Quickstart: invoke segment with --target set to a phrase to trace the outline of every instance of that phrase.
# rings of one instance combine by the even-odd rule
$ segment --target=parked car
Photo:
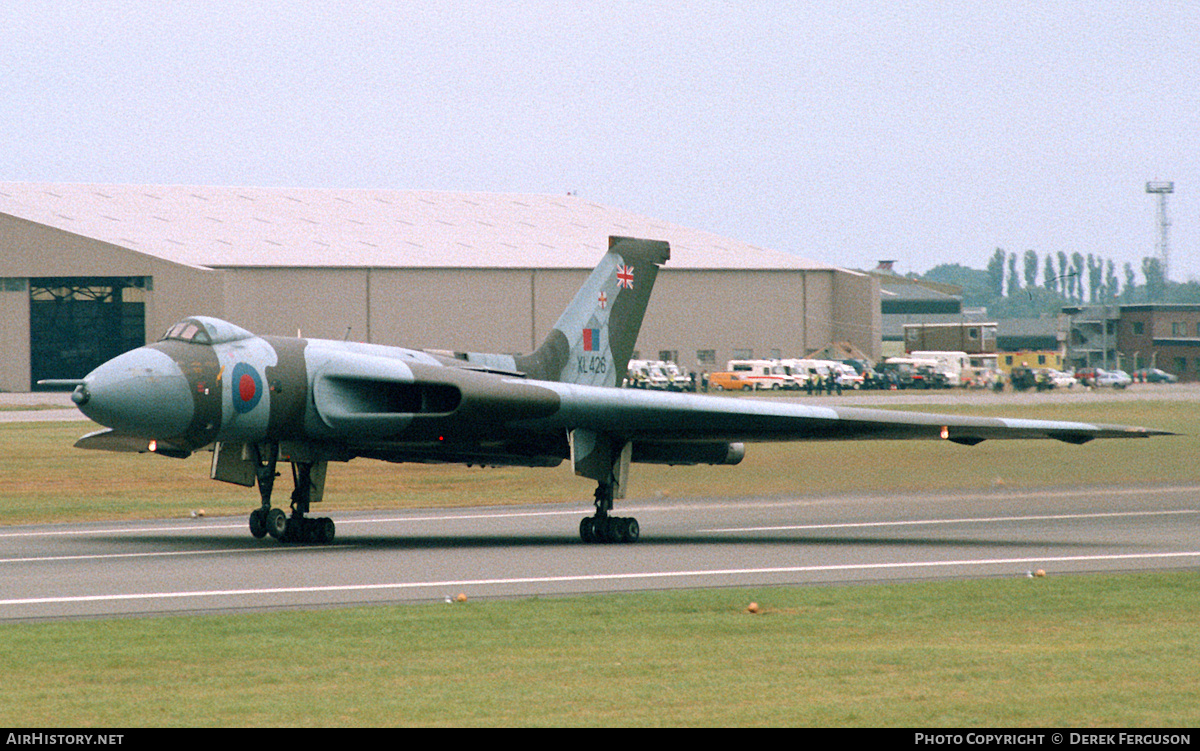
[[[1038,379],[1036,373],[1031,369],[1025,366],[1014,366],[1010,369],[1009,380],[1014,391],[1024,391],[1030,388],[1034,388],[1038,386]]]
[[[1107,371],[1100,369],[1096,369],[1096,374],[1093,380],[1093,384],[1098,387],[1110,386],[1119,389],[1123,389],[1132,383],[1132,379],[1124,370],[1115,370]]]
[[[1097,368],[1089,367],[1077,368],[1074,371],[1074,375],[1078,382],[1086,386],[1091,386],[1096,376]]]
[[[891,362],[885,361],[877,366],[876,370],[880,377],[886,383],[887,387],[901,390],[913,387],[913,380],[914,368],[907,362]]]
[[[946,373],[928,365],[919,365],[913,370],[911,388],[923,388],[928,389],[951,388],[951,384]]]
[[[1074,375],[1079,382],[1087,386],[1113,386],[1119,388],[1123,388],[1132,382],[1132,378],[1122,370],[1107,370],[1096,367],[1077,368]]]
[[[863,387],[864,379],[863,375],[851,364],[844,362],[835,362],[833,366],[836,372],[836,376],[838,383],[842,388],[853,389],[860,389]]]
[[[657,365],[666,376],[668,380],[668,389],[675,391],[696,391],[695,377],[684,368],[671,361],[657,361]]]
[[[1039,383],[1044,382],[1051,388],[1072,388],[1078,381],[1072,374],[1053,369],[1043,369],[1038,372]]]
[[[1178,382],[1178,377],[1173,374],[1169,373],[1157,368],[1145,368],[1134,371],[1132,377],[1135,382],[1154,383],[1174,383]]]

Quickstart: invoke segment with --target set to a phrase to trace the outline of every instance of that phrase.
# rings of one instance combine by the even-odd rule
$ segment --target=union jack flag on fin
[[[633,285],[633,267],[624,264],[618,265],[617,278],[619,287],[627,289],[632,289]]]

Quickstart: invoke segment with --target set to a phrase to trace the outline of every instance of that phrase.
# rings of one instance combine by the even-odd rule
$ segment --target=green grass
[[[820,726],[1193,727],[1200,723],[1200,579],[1195,572],[869,586],[732,589],[238,615],[94,620],[0,625],[0,727],[481,725],[720,726],[811,725]],[[927,408],[923,410],[1138,424],[1176,431],[1182,436],[1072,446],[1052,441],[989,441],[973,448],[938,442],[864,442],[752,445],[742,466],[681,468],[635,465],[631,498],[729,496],[1068,484],[1198,483],[1200,420],[1194,405],[1175,402],[1104,402],[1085,404]],[[255,490],[208,481],[207,454],[185,460],[73,450],[69,445],[88,428],[80,422],[0,425],[0,523],[176,516],[197,508],[241,515],[258,502]],[[591,497],[591,486],[564,468],[483,470],[356,461],[329,469],[328,509],[576,501]],[[744,612],[752,599],[766,610],[758,616]]]
[[[845,587],[731,589],[222,616],[146,618],[0,626],[0,662],[5,668],[0,725],[42,727],[346,725],[495,726],[714,726],[1195,727],[1200,721],[1200,578],[1189,572]],[[755,616],[745,611],[752,599],[765,611]]]
[[[1183,434],[1149,439],[1096,441],[1080,447],[1053,441],[987,441],[973,448],[937,441],[854,441],[748,445],[746,459],[736,467],[672,467],[636,464],[631,468],[630,500],[670,497],[732,497],[986,487],[996,485],[1031,487],[1067,484],[1200,483],[1200,410],[1192,403],[1143,401],[1029,405],[925,407],[921,410],[1145,425]],[[48,423],[0,424],[0,520],[0,524],[130,518],[182,517],[199,508],[211,515],[243,515],[259,503],[256,490],[208,480],[210,454],[202,453],[183,461],[159,456],[76,450],[70,445],[89,428],[87,423]],[[555,503],[591,500],[593,484],[573,475],[567,464],[553,469],[502,468],[491,469],[427,465],[394,465],[367,460],[330,464],[324,512],[368,508],[441,507],[522,503]],[[278,496],[291,491],[291,480],[285,476],[277,482]]]

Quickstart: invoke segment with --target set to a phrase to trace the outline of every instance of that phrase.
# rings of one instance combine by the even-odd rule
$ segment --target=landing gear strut
[[[617,517],[608,515],[613,505],[613,488],[611,483],[600,483],[595,493],[596,514],[581,520],[579,530],[581,540],[586,543],[629,543],[636,542],[640,535],[640,527],[636,519],[629,517]]]
[[[633,443],[621,437],[577,428],[569,433],[571,456],[575,474],[595,480],[598,484],[595,494],[596,515],[581,520],[579,530],[582,542],[631,543],[640,537],[640,527],[636,519],[611,516],[614,498],[625,498]]]
[[[325,462],[303,461],[294,457],[291,462],[294,485],[290,505],[292,512],[289,518],[282,509],[272,507],[271,501],[279,452],[278,444],[267,444],[263,447],[249,446],[262,502],[261,507],[251,512],[249,519],[250,532],[256,538],[262,538],[268,534],[282,542],[300,542],[327,544],[334,540],[335,524],[330,518],[307,518],[311,502],[318,499],[323,490]]]

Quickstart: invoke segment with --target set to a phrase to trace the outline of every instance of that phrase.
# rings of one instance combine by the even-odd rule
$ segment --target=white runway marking
[[[0,530],[0,539],[33,537],[110,535],[121,534],[199,532],[246,529],[247,523],[243,517],[231,517],[225,522],[202,521],[164,526],[51,529],[18,529]],[[335,518],[337,525],[397,523],[418,523],[459,520],[521,518],[588,515],[591,507],[557,508],[533,511],[443,512],[423,515],[419,510],[410,515],[362,518]],[[698,510],[708,509],[802,507],[831,504],[845,501],[847,496],[840,494],[831,497],[771,500],[753,499],[734,501],[705,502],[682,505],[667,499],[656,501],[644,499],[631,500],[622,506],[622,513],[640,513],[669,512],[681,509]],[[1099,496],[1147,495],[1159,492],[1200,491],[1200,486],[1159,488],[1097,488],[1088,490],[1089,494]],[[1004,493],[1004,499],[1035,498],[1048,498],[1072,495],[1077,491],[1036,489]],[[957,496],[957,501],[990,499],[991,495],[970,494]],[[1180,513],[1197,513],[1197,511],[1181,511]],[[710,532],[725,530],[700,530]]]
[[[176,532],[201,532],[225,529],[241,529],[248,528],[247,522],[243,521],[237,523],[219,524],[205,523],[201,525],[140,527],[81,529],[57,529],[6,531],[0,532],[0,539],[13,538],[47,537],[64,536],[89,536]]]
[[[1164,510],[1160,511],[1130,512],[1113,512],[1082,514],[1041,515],[920,520],[877,522],[818,524],[804,525],[784,525],[706,529],[698,530],[705,533],[720,533],[782,531],[905,526],[1011,522],[1017,521],[1062,520],[1135,517],[1140,516],[1181,515],[1200,513],[1195,510]]]
[[[89,529],[0,530],[0,539],[15,538],[66,536],[85,536],[193,532],[205,532],[217,530],[242,530],[248,528],[246,519],[239,518],[220,523],[200,522],[189,524],[168,526],[112,527]],[[567,510],[524,512],[500,512],[384,517],[359,518],[335,518],[337,525],[426,522],[482,519],[545,517],[569,515],[573,516],[586,512],[574,508]]]
[[[161,592],[5,599],[0,601],[0,606],[6,606],[158,600],[213,597],[260,597],[267,595],[394,591],[472,587],[505,586],[528,584],[553,584],[581,582],[678,579],[687,577],[702,578],[799,573],[939,568],[956,566],[1037,565],[1078,562],[1151,560],[1200,558],[1200,550],[1162,553],[1043,557],[1031,558],[998,558],[994,559],[801,566],[601,574],[493,579],[475,579],[369,584]]]
[[[1159,511],[991,517],[875,522],[762,526],[701,529],[699,533],[744,533],[889,527],[975,523],[997,523],[1019,521],[1062,520],[1198,514],[1198,510],[1164,510]],[[0,564],[115,559],[261,553],[318,550],[344,550],[351,546],[341,545],[337,547],[289,545],[282,547],[218,550],[92,554],[7,558],[0,558]],[[240,529],[246,525],[239,524],[206,524],[202,526],[128,528],[114,528],[88,531],[74,530],[51,530],[45,531],[0,533],[0,537],[30,537],[42,535],[101,535],[188,531],[197,532],[225,529]],[[578,510],[563,511],[476,514],[339,520],[339,525],[442,521],[466,519],[530,517],[578,514]]]
[[[87,554],[30,557],[0,558],[0,564],[100,560],[192,556],[201,556],[231,554],[250,554],[301,551],[309,552],[313,551],[336,550],[332,547],[311,545],[303,546],[289,545],[285,547],[281,546],[227,550],[171,551],[133,553]],[[342,550],[355,547],[343,545],[335,549]]]

